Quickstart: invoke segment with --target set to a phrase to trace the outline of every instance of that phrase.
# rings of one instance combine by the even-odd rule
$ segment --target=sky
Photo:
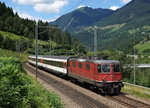
[[[122,7],[132,0],[0,0],[0,1],[5,3],[6,5],[7,6],[12,8],[14,12],[17,12],[20,17],[25,18],[31,19],[34,20],[41,20],[50,22],[55,20],[59,17],[76,9],[79,8],[87,6],[93,8],[102,8],[115,10]]]

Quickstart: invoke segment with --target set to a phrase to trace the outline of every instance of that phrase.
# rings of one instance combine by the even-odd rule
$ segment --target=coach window
[[[101,65],[98,65],[98,73],[101,73]]]
[[[51,61],[51,65],[54,66],[54,61]]]
[[[62,67],[62,63],[60,61],[59,63],[59,67]]]
[[[106,64],[102,65],[102,72],[105,73],[110,73],[110,64]]]
[[[50,65],[50,62],[52,61],[47,60],[47,64]]]
[[[46,64],[49,64],[49,61],[48,60],[44,60],[45,65]]]
[[[90,70],[90,64],[86,64],[86,70]]]
[[[73,63],[73,67],[76,67],[76,65],[74,61]]]
[[[82,63],[79,63],[79,68],[82,68]]]

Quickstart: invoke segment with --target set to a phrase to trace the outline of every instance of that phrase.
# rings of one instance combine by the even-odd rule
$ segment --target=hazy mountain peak
[[[101,20],[102,18],[106,17],[114,12],[115,11],[113,11],[109,9],[102,9],[100,8],[94,9],[90,7],[86,6],[84,7],[82,7],[75,10],[71,12],[60,17],[56,20],[55,21],[50,23],[51,24],[58,25],[58,26],[63,28],[67,26],[65,25],[68,25],[67,30],[73,30],[77,28],[77,27],[90,26]]]

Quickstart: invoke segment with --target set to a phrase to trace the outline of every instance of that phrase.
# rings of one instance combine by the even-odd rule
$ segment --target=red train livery
[[[95,57],[87,58],[79,57],[61,56],[38,56],[38,66],[39,66],[46,69],[56,73],[59,74],[66,76],[75,81],[77,81],[88,84],[88,86],[93,88],[97,89],[104,94],[111,93],[116,94],[120,93],[121,87],[123,87],[123,84],[121,80],[122,79],[122,75],[120,69],[120,62],[116,60],[107,60],[99,59]],[[36,65],[35,64],[35,56],[29,56],[29,63]]]

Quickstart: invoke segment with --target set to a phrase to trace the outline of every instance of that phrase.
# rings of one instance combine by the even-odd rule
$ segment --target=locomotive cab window
[[[79,68],[82,68],[82,63],[79,63]]]
[[[110,64],[106,64],[102,65],[102,72],[105,73],[110,73]]]
[[[75,62],[72,63],[73,67],[77,67],[76,66]]]
[[[119,64],[115,64],[111,67],[113,67],[113,70],[115,73],[120,72],[120,68]]]
[[[98,65],[98,73],[101,73],[101,65]]]
[[[86,70],[90,70],[90,64],[86,64]]]

